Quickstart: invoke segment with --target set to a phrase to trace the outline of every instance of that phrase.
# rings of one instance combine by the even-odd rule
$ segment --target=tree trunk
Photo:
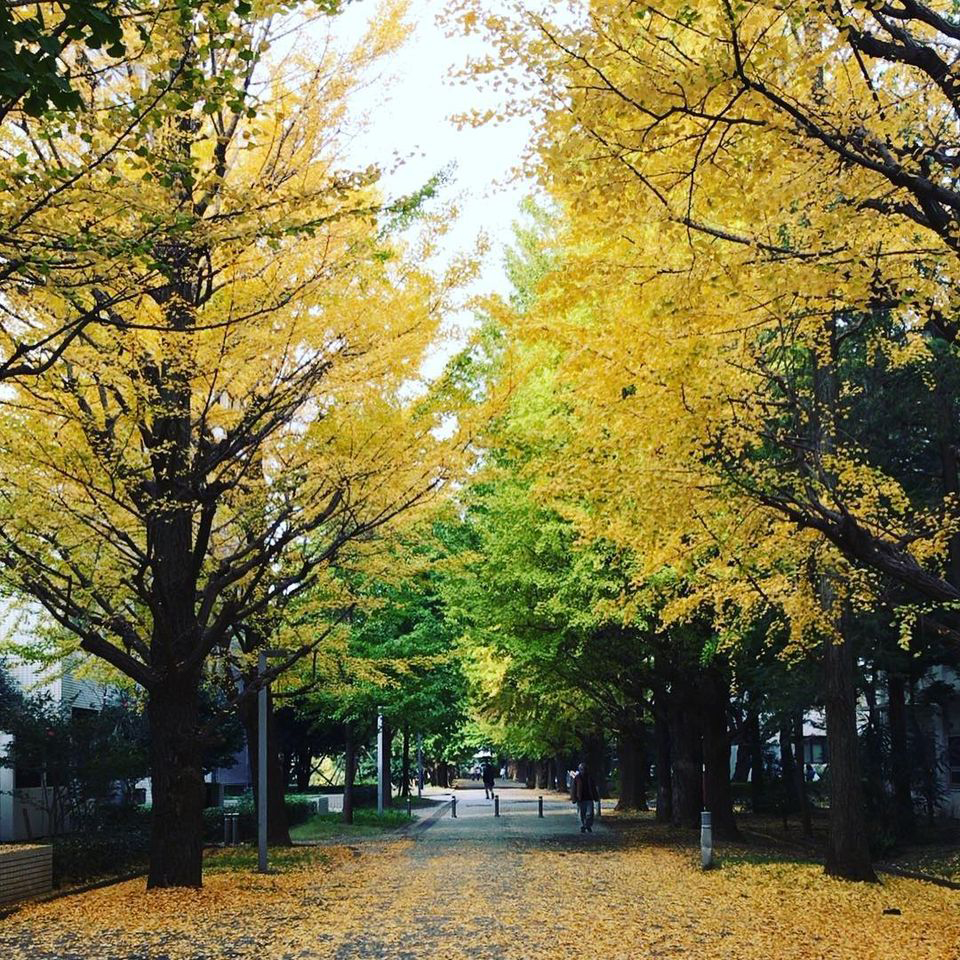
[[[780,766],[784,818],[786,821],[786,814],[796,812],[799,806],[796,785],[795,766],[792,735],[789,718],[784,718],[781,722],[779,732]]]
[[[344,723],[345,744],[344,784],[342,817],[345,824],[353,824],[353,792],[356,766],[355,759],[355,745],[352,722],[348,720]]]
[[[827,847],[826,874],[851,880],[876,881],[872,867],[865,822],[856,716],[856,689],[854,679],[854,657],[851,643],[844,635],[840,641],[826,639],[824,643],[825,696],[831,802],[830,807],[830,834]]]
[[[809,799],[806,787],[804,763],[803,713],[798,711],[793,717],[795,760],[794,766],[796,783],[796,789],[799,805],[803,836],[809,838],[813,837]]]
[[[673,683],[670,699],[670,742],[672,765],[672,822],[679,826],[695,827],[699,825],[702,802],[702,763],[701,720],[698,702],[685,683],[678,680]]]
[[[730,785],[730,741],[728,729],[729,695],[729,683],[720,665],[714,665],[702,671],[701,698],[703,709],[703,751],[705,806],[711,813],[714,835],[721,839],[734,839],[739,836],[732,805],[732,793]]]
[[[749,716],[750,712],[748,708],[739,724],[736,742],[737,749],[735,766],[731,780],[736,783],[746,783],[751,766],[751,753]]]
[[[401,795],[405,798],[409,796],[410,788],[410,748],[409,725],[404,723],[403,728],[402,751],[402,772]]]
[[[525,785],[529,788],[535,788],[536,784],[536,765],[535,761],[526,760],[526,768]]]
[[[764,745],[762,740],[761,727],[758,713],[751,709],[747,715],[746,723],[748,732],[750,747],[751,808],[754,813],[759,813],[763,805],[764,783]]]
[[[558,753],[554,758],[556,782],[555,783],[555,789],[559,792],[564,792],[566,789],[566,773],[567,767],[564,755]]]
[[[536,764],[536,789],[547,789],[548,765],[548,761],[545,759],[539,759]]]
[[[656,744],[656,768],[657,776],[656,821],[663,823],[672,822],[673,817],[672,796],[672,769],[670,730],[665,692],[662,687],[655,690],[654,701],[654,733]]]
[[[814,585],[821,610],[831,615],[840,635],[838,639],[828,636],[823,639],[823,659],[830,788],[830,832],[826,855],[826,873],[847,879],[875,881],[865,826],[856,712],[857,696],[854,675],[854,652],[845,628],[844,617],[827,571],[818,571]],[[814,352],[814,389],[817,402],[814,441],[820,456],[832,454],[836,447],[838,397],[839,393],[835,367],[837,355],[836,317],[832,314],[825,318],[829,335],[829,354],[826,364],[820,364],[818,354]]]
[[[285,786],[273,707],[272,693],[268,691],[267,704],[267,843],[272,846],[291,846],[285,803]],[[258,745],[259,729],[258,696],[249,696],[240,698],[238,710],[247,741],[248,755],[252,778],[255,809],[259,810],[259,758]]]
[[[150,732],[152,802],[150,860],[147,888],[178,886],[200,887],[202,883],[202,853],[204,786],[199,726],[199,675],[195,674],[152,689],[149,694],[147,709]]]
[[[900,839],[909,840],[915,836],[915,823],[908,752],[906,704],[904,677],[889,672],[887,678],[888,694],[888,716],[890,731],[891,761],[891,775],[894,794],[897,834]]]
[[[294,774],[298,792],[305,792],[309,789],[312,770],[312,755],[309,749],[305,746],[301,746],[296,755],[294,770]]]
[[[646,760],[642,732],[639,736],[622,734],[619,741],[620,781],[619,797],[616,810],[648,810],[646,794]]]
[[[592,734],[584,739],[584,749],[586,757],[586,763],[601,798],[607,796],[606,759],[606,747],[602,734]]]

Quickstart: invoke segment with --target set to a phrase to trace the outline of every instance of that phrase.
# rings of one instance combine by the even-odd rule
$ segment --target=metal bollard
[[[412,817],[412,800],[409,795],[406,802],[407,812],[407,817]]]
[[[599,819],[602,815],[602,800],[598,798],[597,803],[597,808],[596,810],[597,816]]]
[[[239,827],[240,817],[239,813],[235,812],[231,816],[232,822],[231,827],[232,843],[235,845],[239,844],[240,840],[240,834]]]
[[[714,860],[713,853],[712,822],[712,816],[711,812],[705,810],[701,812],[701,852],[702,868],[705,870],[711,868]]]
[[[225,847],[231,844],[231,813],[224,811],[223,820],[223,834],[224,832],[223,841]]]
[[[499,795],[494,795],[494,813],[495,817],[500,817],[500,799]]]
[[[453,794],[451,802],[451,812],[452,818],[457,818],[457,809],[456,811],[457,803],[457,798]]]
[[[544,815],[543,810],[543,797],[539,795],[538,800],[538,816],[542,819]]]

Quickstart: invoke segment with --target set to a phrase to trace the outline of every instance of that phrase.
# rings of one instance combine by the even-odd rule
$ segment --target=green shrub
[[[149,850],[149,828],[140,827],[112,828],[56,837],[52,838],[53,852],[53,881],[55,886],[70,885],[109,876],[117,876],[136,871],[146,866]]]
[[[225,811],[239,814],[238,829],[240,840],[251,840],[257,837],[257,821],[255,807],[252,797],[246,794],[238,803],[225,807],[209,807],[203,811],[205,843],[219,843],[223,841],[223,819]],[[292,827],[303,823],[313,815],[314,806],[308,799],[294,798],[286,798],[285,805],[289,827]]]

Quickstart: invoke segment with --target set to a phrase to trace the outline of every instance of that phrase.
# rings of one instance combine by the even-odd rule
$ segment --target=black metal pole
[[[538,816],[542,819],[544,815],[543,810],[543,797],[539,795],[538,800]]]
[[[454,795],[451,800],[451,812],[452,818],[456,818],[457,814],[456,810],[457,800],[456,796]]]
[[[499,795],[494,795],[494,815],[499,818],[500,815],[500,800]]]

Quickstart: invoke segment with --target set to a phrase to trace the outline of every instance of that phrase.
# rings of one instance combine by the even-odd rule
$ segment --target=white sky
[[[406,46],[385,65],[385,80],[363,91],[357,98],[357,110],[368,111],[372,120],[368,131],[357,138],[354,149],[358,165],[376,161],[388,168],[395,153],[410,158],[383,182],[388,194],[410,193],[438,172],[453,165],[452,177],[441,194],[441,200],[457,202],[459,217],[447,239],[450,253],[469,250],[481,232],[492,241],[477,292],[504,292],[507,286],[502,267],[503,245],[511,241],[511,225],[519,216],[519,202],[533,191],[532,184],[515,181],[512,175],[531,133],[529,123],[519,120],[459,130],[449,117],[470,108],[497,107],[494,99],[471,83],[464,86],[449,78],[450,70],[464,66],[471,54],[483,53],[483,42],[480,38],[447,37],[436,20],[443,4],[434,0],[411,0],[410,19],[417,26]],[[335,34],[343,44],[362,36],[369,18],[375,16],[380,4],[371,0],[355,0],[335,20]]]

